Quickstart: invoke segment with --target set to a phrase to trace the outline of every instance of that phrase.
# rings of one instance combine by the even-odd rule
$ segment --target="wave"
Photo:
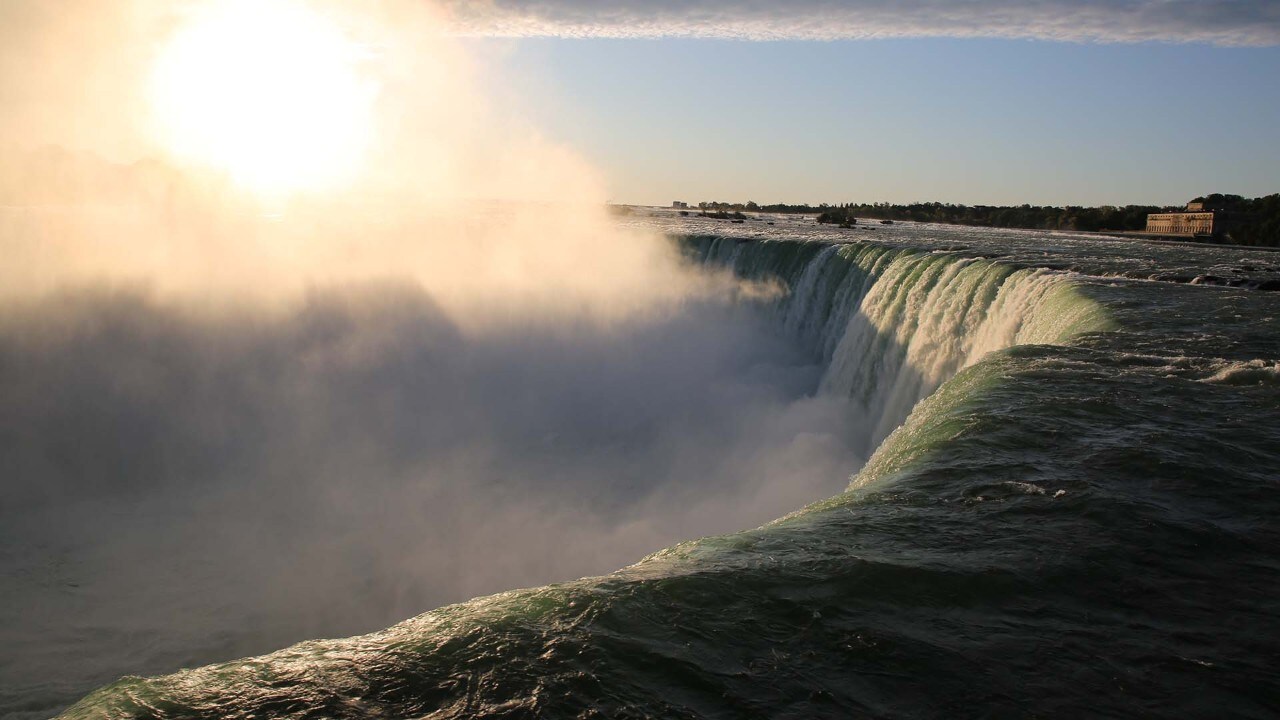
[[[1228,385],[1248,385],[1259,384],[1280,385],[1280,363],[1261,359],[1253,359],[1239,362],[1221,361],[1215,364],[1214,372],[1207,377],[1201,379],[1201,382]]]

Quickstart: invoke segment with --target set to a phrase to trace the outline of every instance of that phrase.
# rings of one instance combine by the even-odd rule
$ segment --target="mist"
[[[841,402],[812,396],[820,370],[751,307],[724,301],[694,301],[667,315],[602,324],[584,317],[544,316],[466,333],[418,286],[386,282],[316,290],[274,313],[202,315],[137,291],[71,290],[7,309],[0,327],[0,458],[5,470],[4,506],[7,686],[31,689],[53,680],[83,690],[126,673],[151,673],[274,649],[297,640],[367,632],[435,607],[481,594],[608,572],[682,539],[752,527],[840,489],[860,462],[847,445],[854,422]]]
[[[682,540],[753,527],[841,490],[862,462],[853,449],[859,421],[844,403],[816,394],[822,368],[769,314],[780,288],[690,266],[667,239],[606,214],[607,191],[588,162],[484,96],[484,71],[447,38],[430,6],[382,2],[358,12],[336,4],[281,2],[281,12],[317,11],[360,51],[349,79],[370,106],[358,164],[318,185],[286,186],[291,158],[248,123],[244,142],[265,148],[270,173],[173,140],[156,120],[182,116],[185,106],[153,91],[156,72],[187,25],[234,3],[85,2],[58,16],[37,3],[6,4],[8,50],[60,58],[46,69],[6,62],[0,84],[15,99],[0,115],[9,140],[0,157],[0,481],[5,499],[0,506],[0,715],[43,716],[121,675],[158,673],[271,650],[303,639],[371,631],[438,606],[483,594],[609,572]]]

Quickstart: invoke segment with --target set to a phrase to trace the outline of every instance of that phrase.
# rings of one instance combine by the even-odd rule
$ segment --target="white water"
[[[1110,323],[1098,305],[1078,294],[1069,275],[1038,269],[1022,269],[988,260],[870,245],[833,245],[824,247],[798,268],[789,263],[780,243],[715,240],[706,256],[708,262],[728,264],[747,277],[777,280],[789,290],[777,305],[784,326],[814,347],[827,363],[818,393],[850,399],[867,425],[857,448],[868,454],[905,421],[915,406],[956,373],[996,351],[1022,344],[1061,344],[1080,332],[1106,329]]]

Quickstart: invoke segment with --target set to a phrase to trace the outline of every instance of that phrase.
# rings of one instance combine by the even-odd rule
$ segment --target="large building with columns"
[[[1145,233],[1152,234],[1192,237],[1202,236],[1210,237],[1221,233],[1216,212],[1211,210],[1198,212],[1183,212],[1148,214]]]

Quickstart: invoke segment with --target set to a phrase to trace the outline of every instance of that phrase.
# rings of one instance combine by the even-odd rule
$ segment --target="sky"
[[[1280,2],[1270,0],[682,0],[433,0],[446,33],[460,42],[466,56],[458,81],[475,87],[426,101],[458,108],[477,99],[596,167],[613,202],[643,204],[709,200],[805,203],[942,201],[972,204],[1177,204],[1213,191],[1259,197],[1280,189]],[[241,0],[67,0],[59,6],[38,0],[6,0],[0,9],[0,147],[19,139],[56,143],[123,161],[146,154],[152,144],[125,115],[108,109],[146,104],[144,77],[181,7],[231,3],[251,17],[255,5]],[[227,58],[247,76],[255,76],[243,42],[228,42]],[[276,4],[337,8],[349,14],[354,6],[331,0],[276,0]],[[238,143],[239,152],[280,145],[267,136],[257,145]],[[265,40],[258,50],[268,58],[278,56]],[[270,78],[256,83],[270,101]],[[221,132],[227,123],[209,121],[208,132]],[[396,8],[397,0],[359,8]],[[327,106],[346,107],[350,101],[333,97]],[[312,108],[309,117],[336,117]],[[207,62],[210,73],[229,64]]]
[[[1280,192],[1280,4],[1272,2],[1062,2],[813,0],[772,4],[739,0],[705,0],[689,3],[585,2],[562,1],[458,3],[460,22],[474,16],[473,53],[485,59],[515,106],[533,114],[543,131],[578,150],[602,170],[616,202],[648,204],[706,200],[776,202],[942,201],[975,204],[1176,204],[1213,191],[1254,196]]]

